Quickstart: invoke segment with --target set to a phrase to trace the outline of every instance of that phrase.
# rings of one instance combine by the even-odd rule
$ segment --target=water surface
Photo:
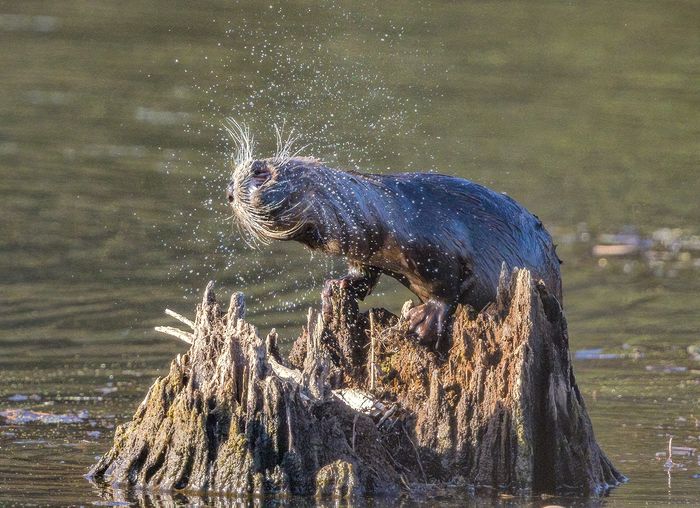
[[[251,251],[231,226],[223,197],[230,145],[219,127],[228,114],[250,125],[259,136],[259,153],[273,150],[272,123],[297,128],[309,153],[341,167],[378,171],[434,170],[466,177],[513,196],[542,218],[560,245],[572,349],[584,351],[574,365],[600,444],[631,482],[614,490],[605,502],[625,505],[696,504],[700,498],[698,456],[674,458],[683,466],[668,473],[656,455],[669,444],[700,448],[700,363],[686,348],[700,343],[699,157],[700,149],[700,12],[694,2],[420,2],[211,2],[4,1],[0,11],[0,411],[21,409],[66,417],[58,423],[13,423],[0,416],[0,504],[77,504],[139,501],[139,494],[96,490],[81,477],[97,456],[108,449],[115,425],[128,419],[152,381],[184,346],[151,330],[155,324],[171,324],[161,311],[167,306],[189,316],[206,281],[215,278],[224,296],[236,288],[247,293],[251,319],[265,331],[274,326],[293,339],[308,305],[315,304],[324,278],[343,269],[342,265],[285,243]],[[385,280],[370,301],[397,310],[410,294]],[[596,244],[626,244],[638,245],[627,256],[593,255]],[[571,500],[478,500],[474,504],[582,504]]]

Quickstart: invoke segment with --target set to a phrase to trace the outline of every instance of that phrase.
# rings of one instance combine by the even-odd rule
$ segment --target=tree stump
[[[541,283],[535,283],[527,270],[516,270],[511,274],[502,273],[497,302],[475,316],[466,307],[457,310],[449,351],[436,353],[408,337],[406,321],[381,308],[360,313],[354,300],[338,286],[325,290],[322,314],[310,310],[307,324],[286,361],[280,357],[274,330],[263,340],[246,319],[242,294],[234,294],[227,312],[217,302],[210,282],[193,322],[167,311],[193,328],[193,333],[163,326],[158,329],[192,343],[188,352],[174,359],[166,376],[156,380],[130,422],[117,428],[112,449],[89,471],[90,479],[157,490],[177,489],[238,494],[292,494],[343,497],[363,495],[393,495],[426,485],[453,484],[469,487],[489,487],[512,493],[557,493],[599,495],[625,479],[599,448],[571,367],[566,322],[558,302]]]

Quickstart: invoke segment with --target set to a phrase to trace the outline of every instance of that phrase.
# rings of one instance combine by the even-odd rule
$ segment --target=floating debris
[[[695,344],[687,347],[687,351],[691,358],[696,361],[700,361],[700,344]]]
[[[670,452],[672,458],[674,456],[679,457],[686,457],[695,456],[697,452],[696,448],[681,446],[671,446]],[[661,452],[657,452],[654,456],[658,459],[664,459],[669,457],[669,451],[663,451]]]
[[[622,348],[625,352],[607,352],[602,348],[590,348],[578,350],[574,354],[574,358],[577,360],[605,360],[627,358],[636,360],[644,357],[644,353],[636,347],[633,347],[627,344],[623,344]]]
[[[107,395],[115,392],[119,389],[110,383],[104,387],[96,388],[95,391],[99,392],[104,395]]]
[[[124,369],[126,370],[122,370],[122,374],[126,376],[138,377],[142,377],[143,376],[143,372],[130,369]]]
[[[590,349],[583,349],[579,350],[574,353],[574,358],[577,360],[594,360],[617,359],[623,357],[623,355],[615,353],[604,353],[602,348],[592,348]]]
[[[650,365],[645,366],[645,370],[649,372],[662,373],[683,373],[688,371],[687,367],[679,366]]]
[[[56,396],[55,399],[57,401],[83,402],[92,401],[102,401],[104,397],[98,396],[89,396],[80,395],[76,396]]]
[[[49,441],[42,439],[25,439],[21,440],[17,440],[12,442],[13,444],[20,445],[47,445]]]
[[[608,234],[601,234],[598,238],[599,243],[593,246],[592,251],[593,255],[597,257],[612,256],[610,257],[621,256],[628,256],[640,253],[652,247],[654,243],[651,239],[646,239],[632,229],[618,233]]]
[[[638,245],[617,244],[609,245],[603,245],[599,244],[592,247],[592,254],[597,257],[604,257],[627,256],[638,253],[640,249]]]
[[[672,456],[683,456],[687,457],[696,455],[697,450],[696,448],[681,446],[676,447],[672,447]]]
[[[654,231],[649,235],[645,236],[638,232],[634,228],[628,227],[617,233],[602,233],[591,243],[591,234],[563,235],[565,243],[579,243],[589,244],[591,254],[598,259],[597,265],[604,269],[610,265],[609,259],[625,259],[623,269],[625,273],[632,273],[636,266],[644,266],[658,276],[665,276],[672,277],[677,276],[679,270],[700,268],[700,258],[698,254],[700,250],[700,236],[679,228],[662,228]]]
[[[680,446],[674,447],[672,444],[673,436],[669,437],[668,447],[666,452],[657,452],[655,455],[658,461],[666,458],[664,465],[664,469],[669,472],[669,480],[671,470],[680,470],[684,471],[687,470],[685,464],[676,462],[673,461],[673,457],[690,457],[695,455],[697,450],[695,448]]]
[[[13,402],[23,402],[29,400],[35,401],[39,401],[41,400],[41,396],[34,394],[28,396],[23,394],[16,394],[11,396],[7,397],[7,400]]]
[[[77,413],[55,414],[35,411],[24,409],[9,409],[11,410],[0,411],[0,417],[4,418],[6,424],[24,424],[36,422],[50,424],[58,424],[62,423],[66,424],[79,423],[87,419],[89,415],[87,410],[83,410]]]

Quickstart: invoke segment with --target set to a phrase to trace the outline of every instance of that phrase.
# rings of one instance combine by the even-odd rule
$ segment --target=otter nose
[[[234,182],[230,181],[228,185],[226,191],[226,196],[229,203],[232,203],[234,200],[234,193],[235,189],[234,186]]]

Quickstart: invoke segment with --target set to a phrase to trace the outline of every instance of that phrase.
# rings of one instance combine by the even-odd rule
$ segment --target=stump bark
[[[174,489],[243,494],[293,494],[342,497],[365,495],[393,495],[429,484],[454,484],[469,487],[488,487],[512,493],[557,493],[599,495],[624,480],[596,443],[591,423],[572,371],[566,321],[557,300],[524,269],[502,274],[497,301],[477,315],[461,307],[455,317],[450,348],[445,354],[432,351],[409,337],[405,320],[381,308],[361,313],[352,297],[337,286],[327,291],[321,315],[310,310],[307,323],[287,360],[280,358],[274,329],[264,340],[246,319],[242,295],[235,293],[227,311],[220,307],[209,284],[194,323],[175,315],[193,327],[192,333],[166,327],[159,329],[192,343],[188,352],[172,361],[168,375],[155,381],[130,422],[117,428],[112,449],[90,470],[89,477],[105,482],[162,490]]]

